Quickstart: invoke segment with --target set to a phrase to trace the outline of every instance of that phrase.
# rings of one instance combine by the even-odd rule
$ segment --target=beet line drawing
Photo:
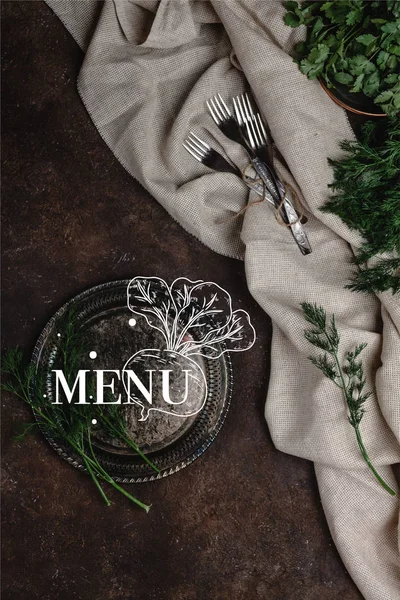
[[[136,315],[144,318],[149,326],[161,334],[165,343],[165,347],[140,350],[128,359],[122,370],[122,380],[129,399],[141,407],[140,421],[146,421],[151,411],[157,411],[185,418],[197,414],[203,407],[207,398],[207,378],[202,365],[201,357],[208,359],[218,359],[223,353],[245,351],[253,346],[256,335],[248,313],[241,309],[233,310],[231,295],[216,283],[202,280],[193,281],[184,277],[176,278],[170,286],[162,278],[138,276],[130,281],[127,287],[127,305],[130,311]],[[141,396],[132,392],[129,373],[141,369],[149,373],[149,386],[146,390],[142,388]],[[201,400],[194,406],[190,406],[189,399],[193,396]],[[154,379],[158,380],[157,397],[154,402]],[[154,373],[158,373],[158,378],[153,377]],[[188,409],[182,411],[183,404]]]

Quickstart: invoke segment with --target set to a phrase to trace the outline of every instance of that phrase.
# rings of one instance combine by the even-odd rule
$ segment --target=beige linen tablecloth
[[[370,389],[375,389],[360,427],[374,465],[389,484],[396,488],[391,466],[400,460],[400,410],[400,300],[390,294],[362,296],[343,288],[352,274],[352,248],[360,245],[359,237],[334,216],[319,212],[328,196],[328,186],[332,176],[326,157],[340,158],[339,140],[354,137],[344,112],[331,101],[316,82],[310,82],[299,71],[288,53],[303,31],[287,28],[282,21],[284,10],[279,0],[108,0],[104,3],[90,0],[47,0],[86,53],[78,82],[80,94],[100,134],[127,170],[138,179],[183,227],[217,252],[244,259],[249,290],[273,320],[271,375],[265,415],[277,449],[314,461],[321,498],[332,535],[348,571],[367,600],[398,600],[400,596],[398,529],[399,498],[392,498],[380,487],[362,460],[340,391],[311,364],[307,357],[313,350],[303,336],[305,322],[298,304],[303,301],[317,302],[336,315],[343,353],[362,341],[369,344],[363,355]],[[205,109],[205,100],[219,91],[227,99],[249,85],[267,120],[282,159],[278,169],[300,194],[309,219],[307,229],[314,253],[304,258],[286,230],[277,224],[270,206],[265,203],[249,208],[241,219],[230,219],[247,201],[246,187],[232,175],[214,173],[193,160],[182,148],[182,140],[192,128],[220,147],[242,167],[247,161],[242,152],[220,134]]]

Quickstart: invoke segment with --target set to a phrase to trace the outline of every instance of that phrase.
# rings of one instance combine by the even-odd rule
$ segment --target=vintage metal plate
[[[130,449],[117,440],[109,439],[100,431],[93,430],[93,443],[99,460],[116,481],[128,483],[149,481],[162,478],[180,470],[191,463],[203,453],[213,441],[223,425],[230,403],[232,384],[232,373],[229,355],[225,352],[217,359],[193,358],[206,376],[207,393],[203,408],[193,416],[185,418],[153,411],[145,422],[139,422],[140,410],[135,404],[121,405],[131,437],[159,469],[160,473],[155,472],[139,457],[134,455]],[[88,358],[80,365],[80,369],[122,369],[131,356],[145,348],[161,349],[163,344],[162,337],[146,323],[145,319],[138,317],[132,327],[132,313],[127,306],[127,287],[129,279],[100,285],[83,292],[61,308],[47,324],[36,344],[32,360],[50,374],[55,350],[56,324],[71,302],[75,304],[80,323],[91,348],[97,355],[95,361]],[[81,461],[67,446],[61,445],[46,435],[49,442],[60,455],[77,468],[86,470]],[[200,393],[194,388],[189,388],[188,403],[195,407],[200,400]]]

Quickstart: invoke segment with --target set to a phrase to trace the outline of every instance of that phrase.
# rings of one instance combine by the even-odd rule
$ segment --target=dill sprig
[[[18,346],[7,351],[2,358],[2,371],[3,379],[0,388],[19,398],[29,405],[35,415],[35,422],[24,424],[22,430],[14,439],[21,440],[37,426],[46,434],[54,440],[67,445],[80,457],[96,487],[107,505],[111,504],[100,482],[106,482],[148,513],[150,507],[133,496],[117,483],[102,465],[97,456],[92,441],[93,418],[102,430],[121,440],[127,445],[158,473],[159,470],[143,453],[129,436],[120,406],[115,405],[79,404],[64,402],[57,404],[50,403],[46,395],[46,377],[41,366],[37,367],[33,362],[26,363],[23,352]],[[55,343],[57,350],[54,366],[62,368],[66,380],[69,385],[74,381],[80,366],[80,361],[87,352],[88,346],[81,329],[76,308],[73,303],[58,321],[56,329],[60,335]],[[87,393],[94,397],[93,382],[89,380]]]
[[[324,352],[316,357],[312,356],[308,357],[316,367],[338,387],[342,390],[347,405],[349,422],[355,431],[358,445],[364,460],[378,481],[387,492],[393,496],[397,494],[380,476],[372,464],[362,439],[360,428],[360,423],[365,412],[364,404],[372,393],[364,391],[366,383],[362,361],[358,359],[367,344],[363,343],[356,346],[354,350],[346,353],[343,366],[340,363],[338,354],[340,338],[333,314],[328,325],[326,311],[320,306],[304,302],[301,305],[306,321],[313,327],[304,331],[305,337],[310,343]]]
[[[341,148],[347,153],[343,160],[328,160],[333,169],[333,183],[329,186],[336,192],[320,210],[338,215],[350,229],[358,230],[365,240],[355,258],[355,262],[359,267],[352,281],[346,287],[361,292],[382,292],[390,289],[393,294],[400,292],[400,118],[393,118],[382,128],[370,121],[365,124],[361,131],[358,141],[342,141]],[[380,259],[376,265],[368,268],[365,263],[374,256],[388,253],[392,256]]]
[[[388,258],[386,259],[382,259],[373,267],[365,269],[360,269],[352,283],[348,284],[346,287],[354,291],[363,292],[371,291],[376,292],[383,292],[391,288],[393,294],[398,294],[400,291],[400,276],[395,273],[400,273],[400,258]]]

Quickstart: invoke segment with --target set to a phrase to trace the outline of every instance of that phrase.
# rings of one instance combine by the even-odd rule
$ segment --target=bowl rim
[[[373,113],[356,109],[342,101],[329,89],[326,86],[319,78],[319,82],[322,88],[333,101],[340,106],[350,112],[360,115],[374,117],[386,117],[389,116],[385,113]]]

